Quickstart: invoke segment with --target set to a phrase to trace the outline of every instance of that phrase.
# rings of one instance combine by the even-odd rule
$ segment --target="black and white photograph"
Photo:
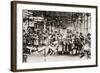
[[[27,62],[31,63],[38,62],[47,62],[56,61],[54,62],[61,61],[75,60],[86,59],[91,59],[91,13],[84,13],[68,12],[48,11],[30,10],[24,10],[22,11],[23,17],[23,24],[22,22],[23,28],[22,26],[23,30],[23,62],[27,63]]]
[[[11,54],[12,52],[11,60],[12,70],[15,71],[28,71],[33,70],[31,71],[38,70],[59,69],[70,68],[76,68],[89,67],[93,67],[97,66],[97,6],[79,5],[63,4],[49,3],[29,2],[20,2],[14,1],[16,2],[12,2],[12,26],[11,24],[12,32],[12,49]]]

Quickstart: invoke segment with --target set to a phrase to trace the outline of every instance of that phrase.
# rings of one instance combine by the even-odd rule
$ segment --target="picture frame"
[[[97,29],[98,25],[97,26],[98,18],[97,16],[98,8],[97,6],[83,5],[66,4],[50,3],[35,2],[17,1],[11,1],[11,71],[15,72],[26,71],[48,70],[57,69],[63,69],[76,68],[93,67],[97,67],[98,63],[98,59],[97,52],[98,54],[97,44],[98,36],[97,38],[98,33]],[[64,43],[65,41],[65,45]],[[88,42],[88,46],[87,44]]]

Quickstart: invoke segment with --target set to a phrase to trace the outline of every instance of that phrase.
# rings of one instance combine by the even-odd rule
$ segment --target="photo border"
[[[49,3],[35,2],[20,1],[11,1],[11,71],[16,72],[27,71],[31,71],[46,70],[61,69],[78,68],[90,67],[94,67],[98,66],[98,16],[97,18],[98,14],[98,7],[96,6],[85,5],[81,5],[67,4],[63,4],[53,3]],[[27,69],[17,69],[17,4],[28,4],[43,5],[56,6],[71,7],[78,7],[91,8],[95,8],[96,10],[96,61],[95,65],[90,65],[76,66],[72,66],[64,67],[66,66],[62,67],[58,67],[46,68],[42,68],[38,69],[40,68],[34,69],[35,68]]]

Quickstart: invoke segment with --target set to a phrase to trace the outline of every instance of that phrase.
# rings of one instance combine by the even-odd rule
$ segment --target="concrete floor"
[[[75,60],[83,60],[87,59],[85,55],[83,58],[80,58],[79,56],[75,56],[61,55],[57,56],[59,55],[50,55],[44,56],[42,53],[42,55],[34,53],[32,53],[32,54],[28,56],[27,61],[27,63],[42,62],[57,62],[62,61]]]

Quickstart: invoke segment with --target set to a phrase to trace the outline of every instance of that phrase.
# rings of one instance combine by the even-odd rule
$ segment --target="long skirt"
[[[84,46],[84,50],[89,51],[91,47],[90,48],[89,44],[85,44]]]

